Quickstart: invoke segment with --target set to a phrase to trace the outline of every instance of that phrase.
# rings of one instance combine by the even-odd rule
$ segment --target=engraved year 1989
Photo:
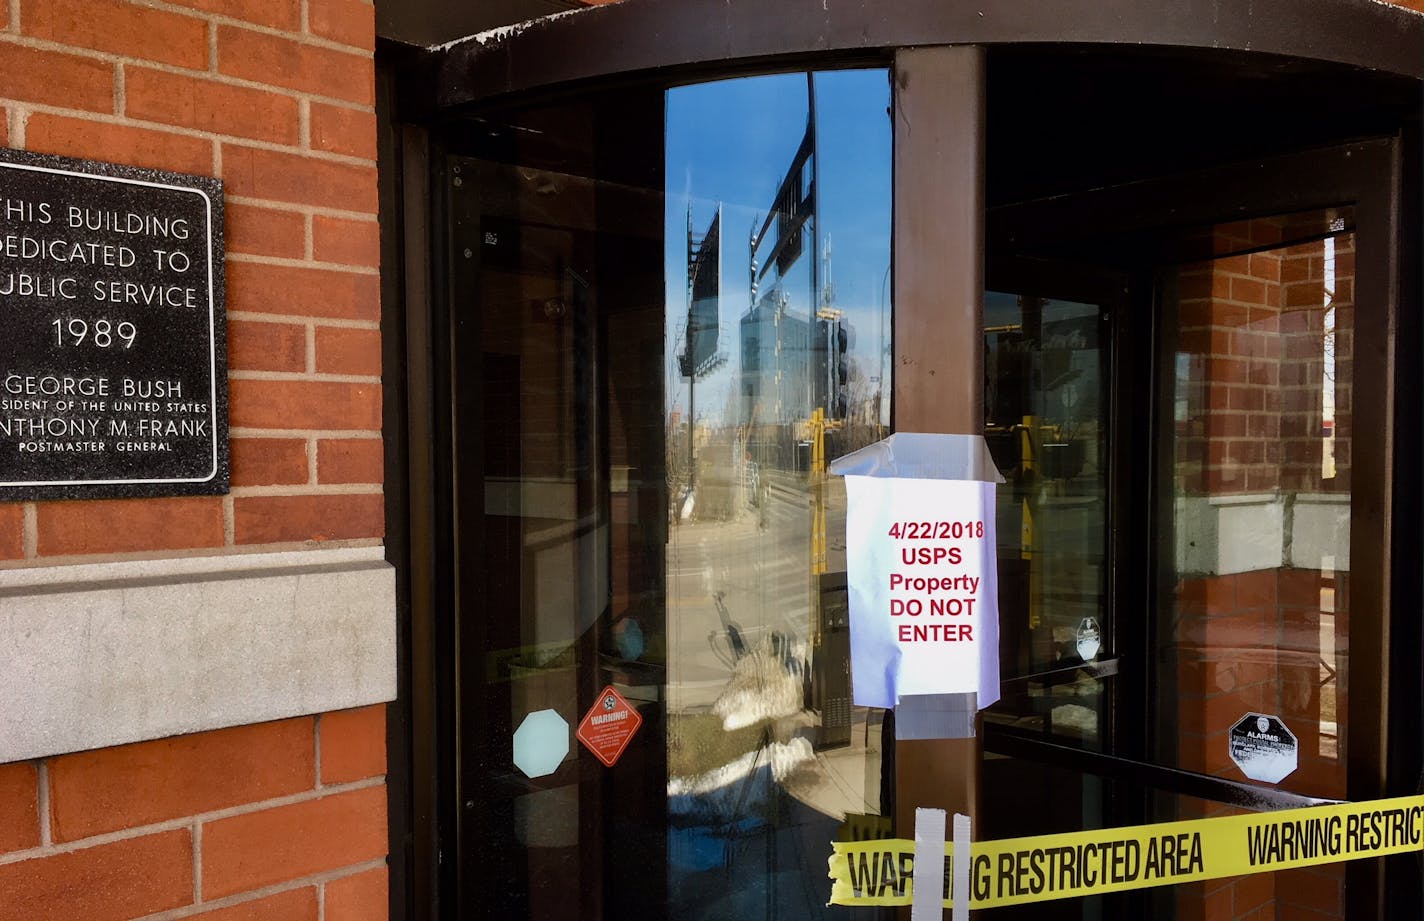
[[[121,346],[125,350],[132,348],[136,340],[137,332],[135,324],[129,321],[115,322],[108,318],[98,318],[90,322],[77,317],[58,317],[49,324],[54,328],[56,345],[60,347],[79,347],[87,343],[93,347],[105,349]]]

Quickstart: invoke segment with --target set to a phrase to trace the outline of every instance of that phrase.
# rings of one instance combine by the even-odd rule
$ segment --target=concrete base
[[[0,571],[0,763],[378,703],[396,695],[395,575],[380,547],[95,564]]]
[[[1178,573],[1223,575],[1289,566],[1345,572],[1349,570],[1350,495],[1346,494],[1275,493],[1177,498],[1176,564]]]

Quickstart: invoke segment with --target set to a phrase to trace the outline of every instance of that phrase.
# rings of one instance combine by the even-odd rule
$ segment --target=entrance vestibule
[[[594,80],[584,58],[547,62],[547,81],[530,55],[557,48],[558,24],[491,49],[449,50],[439,80],[489,81],[490,90],[447,87],[449,107],[428,121],[431,306],[412,342],[439,345],[430,359],[431,596],[423,612],[437,641],[427,699],[441,751],[427,803],[448,861],[432,877],[460,917],[866,918],[872,910],[829,907],[824,857],[837,836],[879,834],[916,804],[971,808],[980,838],[1014,837],[1414,792],[1421,769],[1418,599],[1418,570],[1395,560],[1418,540],[1419,374],[1420,67],[1363,69],[1336,47],[1323,59],[1298,49],[983,40],[972,49],[936,41],[765,50],[766,36],[732,29],[750,61],[698,60],[696,48],[636,49],[618,81]],[[850,701],[843,488],[825,469],[833,457],[925,424],[984,434],[1005,480],[998,497],[1002,701],[984,713],[976,742],[896,742],[893,718]],[[1393,858],[994,911],[1000,916],[1235,918],[1366,918],[1419,901],[1419,867]],[[1249,714],[1280,721],[1297,739],[1296,769],[1273,781],[1250,778],[1232,757],[1231,732]],[[610,685],[643,719],[611,767],[571,735]],[[571,728],[566,749],[538,774],[512,755],[514,734],[543,712]],[[601,17],[599,29],[635,28],[643,3]]]

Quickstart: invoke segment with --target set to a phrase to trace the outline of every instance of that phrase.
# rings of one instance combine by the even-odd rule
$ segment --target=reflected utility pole
[[[692,206],[689,198],[686,226],[688,262],[686,344],[684,353],[687,366],[686,371],[689,382],[688,427],[688,471],[687,490],[688,496],[692,496],[696,481],[695,440],[695,388],[696,370],[694,344],[695,323],[693,310],[697,265],[693,239]]]
[[[695,385],[697,376],[711,374],[726,361],[726,356],[718,352],[720,324],[720,287],[721,265],[720,228],[722,209],[720,202],[707,232],[699,239],[693,232],[692,205],[689,199],[687,217],[687,303],[686,340],[683,354],[680,358],[680,371],[689,381],[688,428],[688,490],[690,496],[696,482],[696,446]]]

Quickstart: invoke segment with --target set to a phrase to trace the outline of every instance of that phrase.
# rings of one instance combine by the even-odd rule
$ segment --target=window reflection
[[[984,367],[985,438],[1005,481],[997,490],[997,522],[1002,696],[984,718],[1014,734],[1100,751],[1111,749],[1112,708],[1119,680],[1098,666],[1116,656],[1106,600],[1108,441],[1107,399],[1108,353],[1104,306],[1067,297],[1047,297],[1010,289],[985,292]],[[1101,778],[1056,767],[1042,760],[988,756],[984,768],[985,835],[992,837],[1017,837],[1104,826],[1108,806],[1107,788]],[[1055,903],[1056,917],[1104,917],[1102,898]],[[1038,917],[1032,906],[996,910],[1011,918]],[[1057,286],[1052,278],[1031,280],[1038,285]]]
[[[461,846],[451,852],[461,884],[460,916],[540,920],[635,915],[665,905],[661,876],[650,881],[642,867],[663,862],[666,845],[666,753],[662,718],[665,438],[662,414],[662,249],[661,92],[622,93],[616,106],[599,97],[453,123],[446,141],[461,153],[446,160],[451,313],[454,480],[455,611],[459,664],[455,700],[440,700],[458,719],[457,755],[437,783],[454,787]],[[572,733],[610,684],[639,712],[643,722],[610,769]],[[595,156],[598,136],[616,136],[625,144],[618,158]],[[636,859],[604,861],[603,853],[636,854]]]
[[[1114,656],[1106,605],[1107,493],[1106,344],[1102,341],[1103,311],[1098,304],[993,291],[985,295],[985,414],[987,443],[1006,481],[998,492],[998,523],[1002,670],[1006,680],[1048,673],[1042,680],[1006,682],[1003,698],[987,718],[1016,728],[1055,735],[1096,748],[1105,745],[1106,685],[1077,667]]]
[[[878,833],[881,715],[850,707],[842,484],[825,477],[828,460],[884,436],[889,414],[890,122],[884,69],[752,78],[672,89],[642,88],[466,120],[451,126],[448,188],[457,508],[459,687],[459,874],[478,894],[462,914],[553,921],[576,917],[775,918],[865,917],[868,912],[829,908],[824,859],[837,835]],[[572,737],[610,684],[638,711],[643,723],[611,767]],[[513,740],[532,719],[546,728],[534,759]]]
[[[1353,215],[1344,209],[1243,221],[1210,228],[1219,258],[1181,267],[1173,278],[1176,341],[1171,368],[1175,403],[1168,457],[1174,490],[1170,549],[1161,585],[1166,602],[1159,625],[1160,733],[1157,756],[1167,764],[1238,780],[1263,780],[1232,756],[1232,728],[1253,713],[1277,719],[1296,737],[1295,768],[1275,785],[1287,791],[1329,798],[1345,798],[1348,674],[1354,279]],[[1236,882],[1238,906],[1245,890],[1281,918],[1293,911],[1301,879],[1316,879],[1312,918],[1344,917],[1338,867],[1323,872],[1255,877]],[[1182,887],[1177,917],[1228,917],[1201,907],[1206,887]],[[1184,800],[1173,818],[1213,813]]]
[[[880,712],[851,707],[844,574],[844,490],[825,474],[828,460],[884,437],[889,419],[890,124],[888,76],[879,70],[760,77],[677,88],[667,94],[665,237],[668,530],[667,552],[669,915],[681,918],[823,917],[829,884],[815,868],[849,815],[860,830],[874,825],[854,817],[880,813]]]

